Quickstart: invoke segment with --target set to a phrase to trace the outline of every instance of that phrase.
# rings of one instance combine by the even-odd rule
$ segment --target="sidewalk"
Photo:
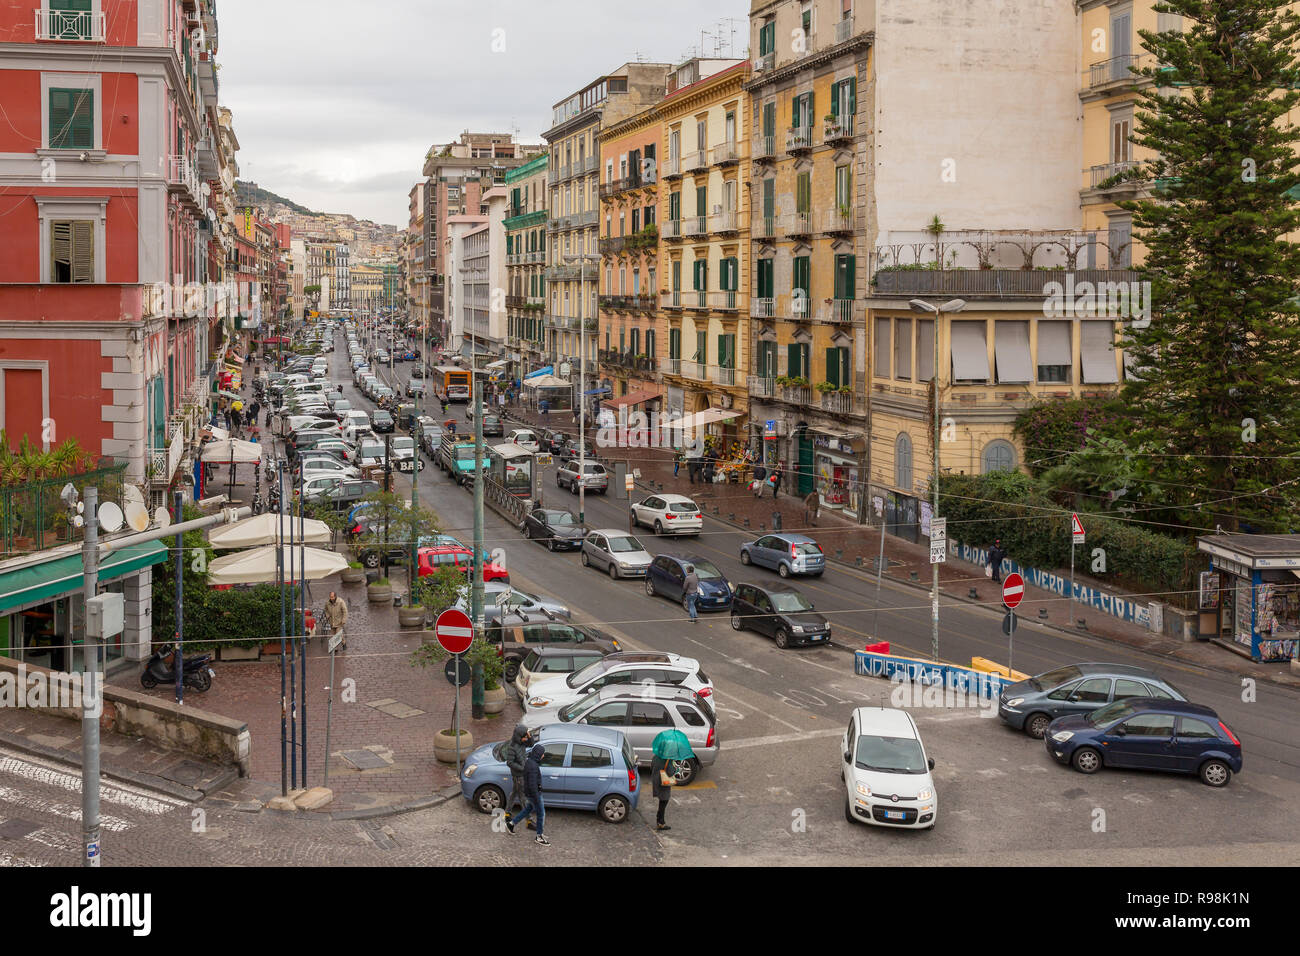
[[[588,432],[597,457],[607,464],[619,459],[640,470],[639,486],[644,492],[661,491],[691,496],[706,514],[718,520],[757,535],[773,529],[773,512],[780,512],[783,531],[810,534],[822,547],[829,561],[860,569],[865,583],[874,582],[882,534],[876,527],[857,525],[856,517],[822,509],[815,526],[808,526],[801,497],[786,495],[786,483],[775,501],[767,487],[757,499],[746,483],[691,484],[685,465],[674,478],[672,450],[659,448],[598,448],[594,441],[595,430],[590,423]],[[1146,653],[1220,671],[1300,688],[1300,678],[1284,664],[1259,664],[1209,641],[1181,642],[1089,607],[1071,606],[1068,599],[1027,584],[1019,616],[1060,631],[1103,638]],[[885,580],[917,587],[918,604],[927,604],[932,573],[926,540],[918,545],[888,534],[884,535]],[[984,567],[950,557],[940,567],[940,590],[948,602],[974,603],[1001,610],[1000,588],[984,576]],[[549,421],[530,409],[517,405],[507,408],[507,416],[533,426],[548,427],[577,436],[578,428],[568,412],[552,414]],[[1113,591],[1107,584],[1075,574],[1079,582]],[[1086,631],[1073,625],[1080,617],[1086,621]]]

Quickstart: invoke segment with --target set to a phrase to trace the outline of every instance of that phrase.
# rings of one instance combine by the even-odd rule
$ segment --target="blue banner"
[[[895,682],[918,683],[927,686],[941,686],[973,696],[996,698],[1006,686],[1015,682],[999,675],[978,671],[957,665],[894,656],[858,650],[855,654],[855,673],[860,676],[885,678]]]

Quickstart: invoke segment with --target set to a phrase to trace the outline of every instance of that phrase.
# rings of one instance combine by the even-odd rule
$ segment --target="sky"
[[[431,145],[453,141],[462,132],[516,132],[524,143],[541,143],[554,104],[628,60],[677,63],[699,53],[743,57],[748,41],[747,0],[530,0],[377,0],[369,3],[323,0],[221,0],[218,4],[220,102],[232,110],[241,177],[312,209],[402,226],[408,222],[408,192],[420,177],[424,155]]]

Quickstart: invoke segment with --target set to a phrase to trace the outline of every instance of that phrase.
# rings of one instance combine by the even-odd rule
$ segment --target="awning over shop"
[[[487,364],[484,368],[489,370],[494,369],[502,369],[507,368],[508,362],[504,360],[500,360]]]
[[[690,429],[697,428],[738,417],[740,413],[711,408],[703,410],[692,415],[685,416],[679,421],[666,423],[665,427],[676,429]]]
[[[554,366],[546,366],[533,371],[524,376],[525,380],[540,376],[551,375],[554,370]]]
[[[598,388],[589,390],[584,393],[587,396],[594,396],[608,394],[612,391],[609,387]]]
[[[651,389],[628,393],[628,394],[611,400],[608,404],[618,407],[627,406],[629,407],[642,404],[648,401],[662,397],[662,392]]]
[[[552,375],[545,375],[524,381],[524,387],[535,389],[554,388],[568,388],[572,385],[568,380],[562,379]]]
[[[262,460],[262,448],[260,444],[233,439],[222,441],[213,441],[202,446],[201,457],[203,461],[215,464],[226,463],[244,464],[257,463]]]
[[[82,558],[79,554],[73,554],[5,573],[0,575],[0,614],[7,614],[13,609],[51,600],[73,592],[80,592],[83,585]],[[167,560],[168,549],[162,542],[154,541],[123,548],[101,557],[97,576],[101,583],[144,569]]]

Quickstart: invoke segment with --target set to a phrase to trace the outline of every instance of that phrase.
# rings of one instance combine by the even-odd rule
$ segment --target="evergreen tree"
[[[1300,214],[1288,193],[1300,185],[1295,144],[1300,135],[1288,122],[1288,112],[1300,102],[1295,47],[1300,21],[1284,0],[1164,0],[1155,10],[1182,15],[1183,31],[1138,31],[1153,64],[1134,71],[1151,82],[1138,93],[1141,108],[1133,141],[1156,154],[1146,170],[1154,188],[1147,197],[1119,204],[1134,213],[1134,225],[1148,251],[1145,267],[1155,313],[1148,327],[1127,326],[1124,339],[1139,377],[1129,377],[1121,394],[1133,421],[1130,442],[1155,452],[1143,459],[1148,479],[1161,483],[1171,517],[1194,526],[1287,530],[1300,487],[1300,437],[1300,326],[1296,298],[1300,248],[1288,238],[1300,228]]]

